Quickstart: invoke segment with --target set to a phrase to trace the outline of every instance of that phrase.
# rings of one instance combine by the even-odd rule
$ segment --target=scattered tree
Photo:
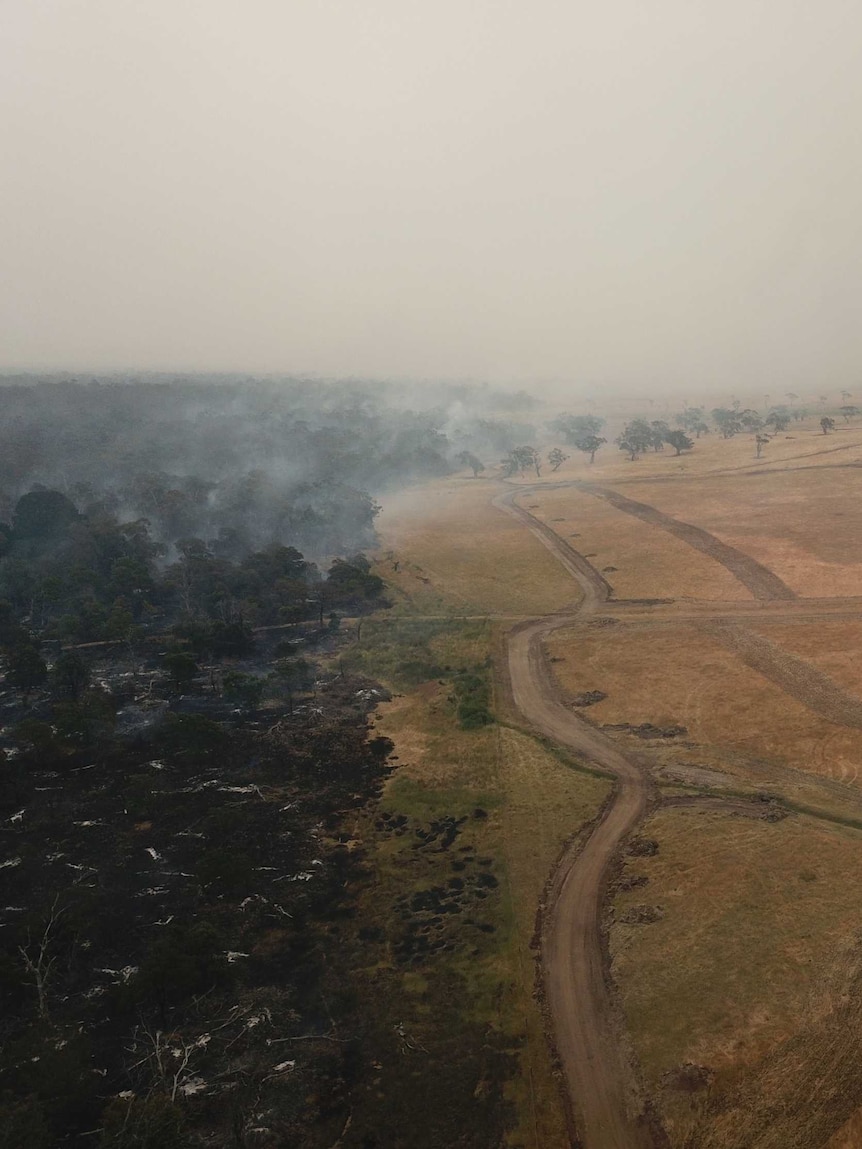
[[[306,659],[298,657],[281,660],[276,665],[275,676],[276,680],[285,690],[288,697],[289,711],[293,715],[294,697],[297,692],[303,692],[309,690],[314,684],[314,668]]]
[[[255,711],[260,704],[264,688],[263,680],[254,675],[235,671],[228,671],[223,678],[224,697],[229,701],[233,702],[241,709],[247,711]]]
[[[763,426],[763,420],[755,411],[748,409],[739,413],[739,419],[745,429],[751,431],[759,431]]]
[[[87,662],[78,651],[63,651],[58,657],[51,673],[52,684],[57,693],[65,696],[76,702],[89,685],[91,676],[90,668]]]
[[[167,654],[163,659],[163,664],[168,672],[172,686],[178,693],[188,690],[199,671],[198,665],[193,655],[183,651],[175,651]]]
[[[737,410],[725,408],[716,408],[711,411],[713,420],[724,439],[728,439],[743,430],[743,426]]]
[[[653,420],[649,423],[651,431],[651,444],[655,452],[663,450],[665,442],[667,442],[667,436],[670,431],[668,424],[662,420]]]
[[[502,460],[502,464],[505,478],[518,473],[523,476],[528,468],[534,468],[537,478],[541,475],[539,455],[535,448],[528,446],[520,446],[512,449],[506,459]]]
[[[665,441],[675,449],[676,456],[679,457],[683,450],[691,450],[694,445],[693,441],[681,430],[669,430],[665,436]]]
[[[756,458],[760,458],[762,453],[762,449],[769,441],[769,436],[758,433],[755,438],[756,448]]]
[[[773,427],[776,433],[780,433],[786,430],[791,421],[790,416],[786,413],[776,409],[770,412],[765,420],[765,424]]]
[[[685,430],[691,432],[697,432],[698,426],[705,425],[703,422],[704,412],[703,407],[690,407],[686,405],[683,411],[675,416],[677,424]]]
[[[556,472],[565,460],[569,458],[560,448],[555,447],[549,451],[547,458],[553,472]]]
[[[605,438],[592,434],[581,436],[576,440],[574,446],[580,451],[590,456],[590,464],[594,464],[595,455],[599,448],[607,442]]]
[[[820,424],[824,435],[828,434],[830,430],[834,430],[835,424],[835,419],[824,415],[820,420]]]
[[[28,933],[27,946],[19,946],[19,953],[25,970],[32,980],[37,996],[37,1007],[39,1016],[44,1022],[49,1020],[48,990],[57,959],[56,940],[55,936],[59,920],[65,910],[59,906],[59,895],[56,895],[47,916],[46,923],[39,938],[34,942]]]
[[[621,449],[627,452],[631,461],[635,460],[639,454],[643,453],[653,444],[653,429],[644,419],[636,419],[629,423],[615,441]]]

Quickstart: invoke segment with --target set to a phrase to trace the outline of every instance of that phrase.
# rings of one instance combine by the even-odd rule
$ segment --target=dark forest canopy
[[[7,377],[0,381],[0,520],[9,521],[16,500],[38,486],[62,492],[82,513],[97,507],[124,520],[147,519],[154,538],[170,547],[188,536],[203,538],[218,554],[235,559],[271,543],[289,543],[314,556],[344,554],[372,543],[376,494],[449,472],[464,449],[496,454],[528,436],[533,429],[522,421],[533,401],[525,394],[505,395],[471,384],[405,389],[393,384],[216,376],[79,379],[70,377]],[[504,420],[490,413],[503,408]]]

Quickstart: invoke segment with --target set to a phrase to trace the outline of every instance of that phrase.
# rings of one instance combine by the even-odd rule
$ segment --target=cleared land
[[[860,518],[852,482],[862,443],[859,427],[825,438],[808,425],[770,443],[763,464],[754,464],[751,442],[712,438],[683,460],[666,453],[628,464],[607,447],[593,469],[582,459],[569,460],[551,482],[589,481],[609,490],[537,486],[533,478],[512,484],[494,519],[471,520],[462,544],[482,546],[481,560],[450,544],[496,487],[463,479],[454,502],[433,514],[433,529],[402,516],[388,538],[397,552],[403,610],[464,609],[535,618],[512,629],[507,652],[515,705],[544,734],[616,774],[622,784],[603,821],[572,842],[565,828],[585,825],[601,806],[607,783],[591,794],[561,790],[564,765],[534,740],[511,730],[498,731],[495,751],[479,732],[470,753],[428,727],[451,703],[433,684],[390,705],[383,717],[411,760],[405,797],[482,792],[492,813],[486,826],[503,851],[510,897],[510,933],[500,930],[498,956],[522,963],[514,985],[527,986],[526,931],[536,899],[544,903],[544,983],[585,1146],[670,1145],[682,1149],[784,1146],[843,1149],[857,1143],[862,1081],[858,1051],[862,914],[854,904],[862,867],[862,698],[855,651],[862,650]],[[521,1116],[513,1143],[563,1144],[561,1110],[548,1126],[538,1114],[552,1090],[549,1068],[536,1047],[537,1013],[524,996],[521,1025],[500,1021],[501,1029],[527,1035],[522,1057],[533,1065],[531,1130],[525,1080],[511,1093]],[[607,899],[609,871],[621,843],[625,858]],[[609,593],[617,599],[672,599],[660,605],[604,603]],[[598,930],[603,905],[609,914],[608,951]],[[556,547],[558,582],[542,583]],[[581,614],[575,614],[572,575],[581,583]],[[512,566],[507,560],[518,530],[523,535]]]
[[[750,592],[726,570],[707,556],[694,554],[683,541],[670,537],[658,547],[655,542],[655,528],[574,487],[553,490],[525,492],[519,496],[519,502],[590,559],[612,585],[616,598],[672,598],[724,600],[746,600],[752,597]]]
[[[857,496],[862,482],[862,467],[835,469],[825,466],[765,473],[754,476],[717,476],[689,482],[641,483],[623,488],[625,494],[651,505],[662,512],[697,524],[730,546],[739,549],[777,574],[796,594],[810,597],[859,595],[862,591],[862,552],[858,543],[862,533],[862,503]]]
[[[598,690],[608,696],[585,710],[590,721],[601,726],[653,727],[666,731],[685,728],[677,737],[659,738],[662,753],[698,760],[707,752],[712,763],[739,779],[762,785],[764,767],[783,767],[843,782],[856,782],[862,766],[862,702],[818,682],[805,683],[793,696],[761,668],[744,662],[746,631],[700,623],[654,626],[621,623],[613,626],[560,630],[547,641],[556,676],[567,693],[576,696]],[[792,626],[795,635],[807,634],[807,645],[828,652],[830,643],[818,624]],[[635,736],[623,729],[614,733],[628,741]],[[791,656],[782,657],[778,647],[779,663],[789,663]],[[817,673],[815,664],[803,663],[802,667]],[[847,715],[842,713],[841,701],[846,701]],[[731,752],[725,761],[721,751]]]

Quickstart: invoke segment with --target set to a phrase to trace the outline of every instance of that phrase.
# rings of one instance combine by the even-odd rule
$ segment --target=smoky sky
[[[233,369],[366,376],[476,378],[590,385],[845,386],[860,376],[862,281],[862,7],[857,0],[593,0],[0,0],[0,367],[7,369]]]

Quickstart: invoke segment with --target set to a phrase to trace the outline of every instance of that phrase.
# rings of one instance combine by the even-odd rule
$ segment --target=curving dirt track
[[[613,587],[593,565],[551,528],[527,510],[515,502],[515,497],[535,489],[531,487],[520,487],[505,492],[492,499],[492,505],[518,518],[551,552],[564,567],[580,584],[584,597],[580,605],[580,612],[590,612],[613,597]],[[554,486],[569,485],[561,483]]]
[[[543,649],[549,632],[572,621],[572,614],[524,622],[508,634],[508,665],[512,697],[517,708],[533,727],[614,774],[618,781],[615,798],[580,852],[575,847],[564,856],[552,882],[544,924],[542,961],[545,990],[554,1026],[557,1052],[563,1067],[583,1144],[589,1149],[645,1149],[662,1143],[661,1133],[651,1127],[637,1077],[627,1055],[606,980],[601,929],[602,907],[612,864],[623,841],[644,817],[651,788],[646,771],[636,757],[624,753],[606,736],[581,720],[562,703]],[[576,577],[584,593],[578,614],[589,614],[606,602],[612,590],[606,580],[566,543],[515,502],[516,490],[495,498],[495,505],[521,519]]]
[[[613,774],[618,781],[614,798],[583,847],[573,846],[564,856],[552,880],[542,930],[542,974],[559,1056],[567,1082],[581,1144],[587,1149],[647,1149],[668,1144],[662,1127],[651,1118],[608,985],[602,931],[602,909],[613,865],[626,839],[644,818],[653,795],[645,761],[620,749],[610,738],[581,719],[566,706],[547,660],[543,643],[554,629],[616,606],[607,580],[553,530],[515,502],[516,496],[532,488],[521,487],[498,496],[493,505],[521,520],[579,581],[584,598],[572,612],[519,623],[508,634],[508,666],[512,697],[517,709],[535,729]],[[729,623],[705,621],[747,661],[787,691],[833,721],[855,726],[862,722],[862,703],[838,691],[826,675],[761,638]],[[675,534],[726,566],[763,604],[796,599],[795,594],[769,570],[700,529],[668,518],[653,508],[595,488],[587,488],[621,508]],[[752,803],[713,798],[681,799],[676,804],[726,809],[747,816],[766,816]],[[812,605],[797,600],[798,607],[809,612]]]

